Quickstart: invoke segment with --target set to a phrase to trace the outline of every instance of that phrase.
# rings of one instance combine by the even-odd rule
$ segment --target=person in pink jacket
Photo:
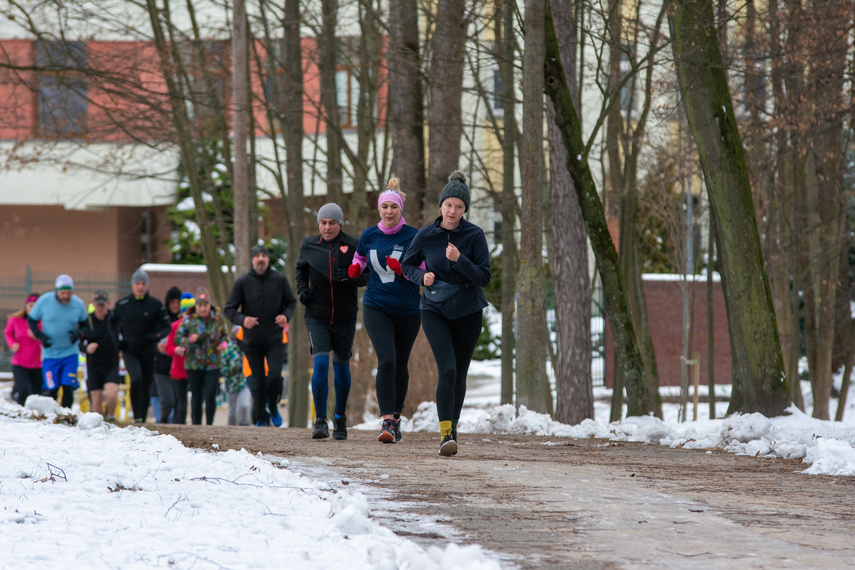
[[[188,406],[188,377],[185,365],[185,347],[175,345],[175,337],[177,329],[189,308],[195,305],[195,299],[191,293],[183,293],[180,299],[180,317],[171,324],[171,331],[166,340],[165,353],[173,358],[170,370],[170,376],[172,380],[173,394],[168,398],[161,397],[162,402],[161,409],[161,423],[169,423],[172,414],[172,423],[185,425]]]
[[[39,295],[32,292],[26,299],[24,308],[17,312],[10,315],[5,328],[5,335],[6,341],[13,355],[11,360],[14,383],[12,397],[18,404],[24,405],[28,396],[32,394],[40,394],[42,385],[41,348],[41,343],[34,335],[27,324],[27,318]]]

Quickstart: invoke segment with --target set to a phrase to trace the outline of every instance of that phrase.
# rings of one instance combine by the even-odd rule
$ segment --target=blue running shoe
[[[271,412],[270,417],[272,423],[275,427],[279,427],[283,424],[283,419],[277,408]]]

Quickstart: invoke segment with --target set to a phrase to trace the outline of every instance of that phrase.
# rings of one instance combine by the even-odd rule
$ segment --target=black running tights
[[[459,420],[466,391],[466,381],[471,360],[482,329],[482,310],[450,321],[434,311],[422,311],[422,325],[437,363],[438,377],[436,400],[439,422]]]

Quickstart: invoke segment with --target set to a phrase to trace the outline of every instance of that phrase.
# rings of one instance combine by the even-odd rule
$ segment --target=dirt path
[[[660,446],[550,437],[461,434],[461,453],[455,458],[437,457],[438,434],[405,433],[402,444],[377,444],[374,432],[351,430],[348,442],[310,440],[309,430],[181,426],[171,426],[159,432],[172,434],[188,446],[211,450],[215,442],[221,450],[239,448],[289,459],[291,468],[328,482],[334,489],[356,484],[371,497],[373,515],[385,526],[426,546],[448,542],[477,543],[498,554],[509,568],[617,568],[650,566],[680,568],[855,568],[855,478],[800,475],[805,466],[802,462],[741,457],[719,452],[672,449]]]

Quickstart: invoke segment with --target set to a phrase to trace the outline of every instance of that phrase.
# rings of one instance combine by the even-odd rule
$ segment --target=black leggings
[[[363,314],[363,321],[378,359],[378,368],[376,378],[376,392],[381,416],[402,412],[409,382],[408,362],[412,348],[419,331],[421,323],[421,315],[394,315],[366,305]]]
[[[245,346],[244,352],[251,371],[252,379],[251,390],[253,398],[253,406],[252,415],[256,423],[268,424],[271,411],[278,411],[278,405],[282,397],[283,387],[282,371],[285,346],[278,337],[273,343],[263,347]],[[268,369],[265,376],[265,362]]]
[[[436,401],[439,422],[459,420],[466,392],[466,382],[469,366],[482,329],[482,311],[450,320],[435,312],[423,310],[421,314],[422,325],[435,358],[438,370],[438,380],[436,392]]]
[[[218,389],[220,374],[220,370],[216,369],[191,369],[187,371],[190,390],[192,395],[191,404],[191,420],[193,425],[201,425],[202,421],[202,410],[204,401],[206,422],[208,426],[213,424],[216,410],[216,398]]]
[[[135,421],[145,421],[150,402],[150,387],[154,379],[154,354],[137,354],[124,350],[123,355],[124,362],[131,382],[131,404]]]
[[[23,406],[28,396],[33,394],[40,395],[43,381],[41,368],[28,368],[18,365],[12,365],[12,370],[14,381],[14,387],[13,392],[17,403]]]

